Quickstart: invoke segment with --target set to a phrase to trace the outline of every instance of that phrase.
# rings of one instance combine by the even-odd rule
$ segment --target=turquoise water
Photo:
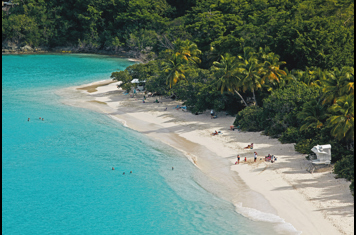
[[[67,55],[16,55],[2,56],[2,234],[273,234],[272,226],[259,222],[254,222],[236,213],[232,204],[216,197],[199,186],[194,179],[204,177],[188,160],[177,151],[122,126],[105,115],[78,108],[63,105],[55,93],[57,89],[110,78],[111,72],[123,69],[134,62],[106,56],[70,54]]]

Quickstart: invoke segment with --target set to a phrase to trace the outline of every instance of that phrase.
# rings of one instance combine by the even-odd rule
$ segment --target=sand
[[[173,108],[182,103],[159,97],[147,98],[146,103],[142,102],[143,93],[131,98],[116,87],[118,83],[110,80],[65,89],[66,94],[72,94],[62,101],[69,105],[88,108],[99,112],[103,112],[132,129],[159,140],[183,152],[194,165],[213,181],[217,182],[222,186],[218,190],[208,185],[202,185],[206,189],[232,203],[236,206],[236,211],[244,216],[256,221],[263,221],[275,224],[276,234],[308,234],[312,235],[321,234],[354,234],[354,201],[349,189],[349,182],[344,179],[336,179],[331,167],[312,173],[306,171],[310,163],[305,159],[305,155],[294,152],[294,144],[282,144],[277,140],[262,135],[258,132],[242,132],[229,130],[229,126],[233,124],[234,118],[218,112],[218,119],[211,119],[209,111],[196,115]],[[264,155],[273,154],[277,157],[276,163],[264,162]],[[253,162],[253,151],[258,153],[258,162]],[[241,156],[240,164],[235,165],[237,153]],[[254,150],[243,148],[253,142]],[[215,136],[210,135],[216,130],[223,132]],[[157,98],[161,103],[152,103]],[[246,156],[247,162],[242,161]]]

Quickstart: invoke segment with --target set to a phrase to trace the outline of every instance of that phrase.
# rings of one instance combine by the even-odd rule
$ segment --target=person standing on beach
[[[237,164],[239,164],[240,158],[239,154],[238,156],[237,154]]]
[[[245,156],[244,160],[246,163],[247,160]]]
[[[256,162],[257,156],[257,152],[254,152],[254,162]]]

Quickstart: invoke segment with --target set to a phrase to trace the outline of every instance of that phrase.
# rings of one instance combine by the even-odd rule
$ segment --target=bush
[[[236,126],[240,126],[240,128],[244,131],[261,131],[262,129],[261,122],[263,110],[263,108],[256,106],[249,106],[244,109],[238,113],[234,122],[235,127]]]
[[[340,177],[344,178],[351,181],[351,183],[350,188],[353,193],[354,191],[354,156],[352,155],[346,155],[339,161],[335,163],[334,168],[334,173],[335,173]]]
[[[283,132],[279,139],[280,142],[283,143],[296,143],[300,140],[301,134],[298,128],[294,127],[290,127],[284,132]]]
[[[305,154],[309,154],[313,152],[311,150],[314,145],[313,146],[313,142],[312,139],[304,139],[302,140],[295,145],[295,150],[300,153]]]
[[[262,126],[265,134],[274,137],[279,137],[290,127],[294,127],[299,128],[301,125],[301,121],[297,119],[297,114],[301,112],[304,104],[305,103],[318,98],[321,91],[320,88],[313,87],[309,87],[302,83],[295,81],[283,89],[279,89],[272,91],[271,95],[267,98],[263,100],[263,119],[262,117],[263,122]]]

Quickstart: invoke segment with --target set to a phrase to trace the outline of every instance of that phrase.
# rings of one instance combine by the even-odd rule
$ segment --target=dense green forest
[[[55,47],[70,46],[92,50],[132,51],[146,63],[134,64],[123,71],[112,72],[112,78],[123,81],[122,87],[129,90],[131,78],[146,80],[146,89],[161,95],[168,95],[183,101],[191,112],[198,113],[208,109],[223,111],[236,116],[235,125],[239,125],[244,131],[260,131],[285,143],[296,143],[295,150],[312,156],[311,148],[317,144],[331,144],[335,173],[351,181],[350,189],[354,188],[354,1],[350,0],[182,0],[79,0],[70,2],[61,0],[13,0],[18,4],[7,12],[2,11],[2,44],[10,42],[20,45]]]

